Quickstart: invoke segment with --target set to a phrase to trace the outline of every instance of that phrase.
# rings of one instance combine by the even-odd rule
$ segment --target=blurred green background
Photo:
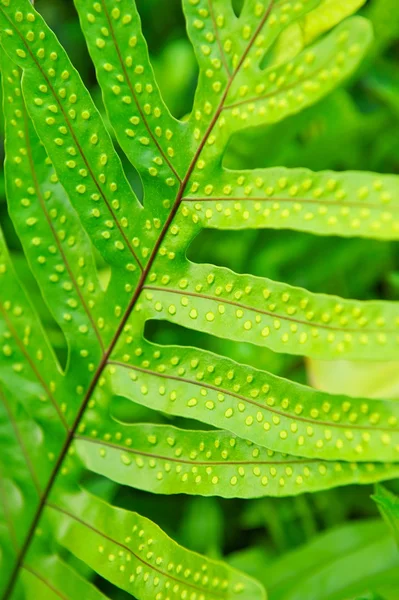
[[[281,165],[314,169],[363,170],[399,173],[399,0],[369,0],[362,12],[373,21],[376,39],[361,68],[347,84],[314,106],[276,125],[249,131],[232,140],[225,158],[226,167],[252,168]],[[115,497],[114,502],[151,518],[183,545],[215,557],[224,557],[268,583],[273,580],[270,599],[314,600],[304,592],[286,596],[273,561],[333,527],[344,527],[332,538],[322,538],[324,547],[336,547],[344,556],[349,546],[344,540],[356,540],[352,524],[361,519],[378,517],[378,511],[371,498],[371,487],[350,487],[294,498],[245,501],[181,496],[161,497],[115,486],[96,476],[86,483],[105,497]],[[290,231],[208,232],[202,233],[189,250],[190,260],[221,265],[301,286],[313,291],[363,299],[399,299],[399,250],[396,244],[369,240],[322,237]],[[150,323],[147,336],[162,343],[194,344],[298,381],[312,383],[333,391],[340,386],[350,385],[350,393],[366,393],[370,387],[377,396],[382,378],[384,396],[395,396],[399,378],[397,365],[378,365],[357,369],[355,379],[351,365],[330,364],[306,364],[300,358],[281,355],[247,344],[235,344],[168,325]],[[189,113],[196,85],[197,67],[191,46],[186,36],[181,0],[137,0],[160,88],[173,114],[180,118]],[[103,113],[101,96],[80,28],[72,0],[36,0],[35,5],[59,37]],[[22,253],[7,212],[4,195],[4,181],[0,178],[0,218],[19,273],[34,300],[61,361],[65,362],[66,351],[63,336],[45,307]],[[375,553],[386,552],[387,566],[391,558],[388,550],[378,550],[378,525],[372,522],[359,538],[362,547],[369,548],[367,556],[350,551],[347,564],[348,576],[356,568],[364,578],[369,571],[367,560],[375,566]],[[126,421],[167,421],[166,417],[115,397],[112,404],[113,416]],[[142,196],[141,184],[133,168],[123,159],[127,174],[138,195]],[[123,599],[125,594],[100,582],[112,598]],[[300,565],[302,560],[294,555],[282,560]],[[306,577],[306,568],[299,567],[294,579]],[[168,417],[168,421],[188,427],[189,422]],[[305,561],[321,554],[317,544]]]

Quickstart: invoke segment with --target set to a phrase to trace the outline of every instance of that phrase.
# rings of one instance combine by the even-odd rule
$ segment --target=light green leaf
[[[273,1],[261,2],[257,0],[245,0],[244,5],[235,29],[235,34],[241,49],[241,54],[234,60],[237,67],[238,57],[245,60],[244,68],[251,66],[253,70],[260,72],[266,54],[273,51],[273,44],[296,23],[304,18],[306,14],[317,8],[322,0],[305,0],[304,2],[290,3]],[[251,38],[252,42],[248,46],[248,42]]]
[[[356,360],[394,360],[397,356],[399,341],[399,309],[395,302],[375,301],[360,302],[322,294],[316,294],[281,283],[249,275],[239,275],[229,270],[211,265],[195,265],[181,258],[181,267],[170,275],[163,275],[169,260],[166,256],[160,258],[154,263],[149,282],[144,287],[140,309],[147,318],[164,319],[222,337],[238,341],[246,341],[269,347],[275,351],[328,359],[341,358]]]
[[[222,127],[228,122],[229,132],[266,123],[274,123],[320,100],[358,67],[364,50],[371,42],[371,31],[368,21],[357,17],[353,17],[337,28],[322,40],[293,59],[289,63],[279,66],[271,67],[264,72],[260,72],[249,80],[245,70],[240,72],[227,94],[219,123]]]
[[[365,4],[365,0],[322,0],[319,6],[309,13],[304,17],[302,29],[304,37],[304,44],[307,45],[322,34],[331,29],[336,25],[354,13]]]
[[[60,375],[54,355],[46,339],[41,325],[15,273],[0,229],[0,288],[4,293],[0,306],[0,442],[2,448],[0,470],[0,556],[2,572],[11,573],[18,553],[26,538],[26,533],[40,505],[41,494],[52,472],[54,457],[58,455],[66,436],[67,421],[62,409],[59,396],[55,397],[54,388],[60,381]],[[1,577],[0,582],[0,593],[4,591],[8,579]],[[24,390],[23,398],[20,390]]]
[[[63,503],[52,503],[47,507],[48,515],[56,529],[59,542],[101,575],[122,589],[140,598],[151,598],[161,600],[170,588],[174,595],[201,597],[207,600],[233,599],[246,597],[252,600],[265,600],[266,597],[262,589],[254,580],[223,564],[200,556],[179,546],[167,536],[152,522],[136,513],[112,507],[83,491],[78,494],[64,497]]]
[[[223,229],[265,228],[282,229],[289,228],[324,235],[357,236],[380,239],[399,239],[399,206],[396,201],[399,190],[398,177],[360,172],[314,172],[304,169],[269,168],[250,171],[235,171],[223,170],[211,186],[204,181],[184,198],[183,208],[196,216],[203,227]]]
[[[236,19],[230,2],[219,0],[210,3],[206,0],[182,0],[187,22],[188,33],[195,50],[200,68],[199,82],[190,123],[194,144],[194,158],[197,163],[199,155],[210,158],[200,161],[200,172],[203,168],[202,163],[209,162],[216,154],[219,158],[232,132],[230,127],[239,125],[239,119],[229,119],[226,127],[224,110],[229,92],[242,77],[248,85],[248,69],[252,76],[256,74],[261,75],[260,63],[267,49],[270,48],[280,33],[294,21],[318,4],[321,0],[306,0],[300,3],[256,2],[252,0],[245,3],[240,19]],[[218,130],[218,145],[214,145],[214,130]]]
[[[354,397],[382,398],[396,400],[399,396],[399,379],[398,375],[399,363],[395,362],[372,363],[366,362],[334,361],[335,362],[311,359],[307,360],[307,370],[310,384],[317,389],[334,394],[344,394]]]
[[[53,352],[47,340],[40,322],[23,289],[16,275],[6,247],[4,238],[0,229],[0,288],[5,291],[0,306],[0,381],[7,382],[7,387],[16,392],[22,385],[27,389],[23,400],[26,410],[31,411],[41,418],[53,420],[58,416],[61,425],[67,427],[60,400],[54,396],[54,390],[61,381],[60,372]],[[38,398],[42,405],[38,405]]]
[[[41,556],[36,547],[37,556],[24,566],[21,577],[25,595],[27,600],[58,600],[61,598],[64,600],[77,600],[77,598],[81,598],[85,600],[108,600],[106,596],[82,577],[66,564],[54,555]]]
[[[327,462],[319,460],[306,460],[285,454],[277,453],[241,439],[225,431],[189,431],[162,425],[125,425],[118,423],[91,428],[95,424],[88,421],[85,430],[96,433],[77,436],[75,444],[77,453],[87,468],[119,483],[157,493],[166,494],[182,493],[209,496],[252,498],[263,496],[285,496],[356,483],[365,484],[399,476],[399,464]]]
[[[214,0],[209,3],[205,0],[183,0],[182,4],[186,16],[188,33],[194,48],[200,69],[200,80],[197,94],[199,102],[201,93],[211,94],[216,100],[223,87],[222,82],[218,85],[210,85],[210,77],[205,75],[216,69],[224,84],[233,70],[234,57],[239,55],[240,51],[239,42],[236,36],[231,36],[231,32],[237,27],[237,19],[233,10],[232,4],[223,0]]]
[[[298,22],[294,23],[281,34],[276,44],[272,55],[274,63],[286,62],[296,56],[303,48],[311,43],[315,39],[333,27],[358,10],[365,2],[365,0],[322,0],[318,6],[309,12]]]
[[[124,395],[134,401],[163,412],[195,419],[232,432],[239,436],[272,450],[310,458],[355,461],[397,461],[399,450],[399,403],[331,395],[292,382],[204,351],[176,346],[161,346],[145,343],[135,344],[128,330],[125,345],[120,346],[112,357],[107,372],[107,378],[115,393]]]

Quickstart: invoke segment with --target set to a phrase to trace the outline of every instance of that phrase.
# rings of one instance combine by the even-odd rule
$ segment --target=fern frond
[[[146,321],[163,319],[234,341],[245,341],[279,351],[323,358],[376,359],[397,359],[399,316],[395,303],[345,300],[187,260],[187,247],[202,229],[293,228],[318,234],[398,239],[396,211],[397,177],[364,173],[320,173],[284,168],[236,172],[223,167],[223,155],[232,135],[252,126],[274,123],[318,101],[353,73],[370,45],[371,28],[367,20],[350,16],[362,1],[306,0],[297,3],[247,0],[238,18],[229,0],[182,0],[189,30],[201,70],[192,114],[180,122],[173,118],[163,100],[153,73],[134,0],[75,0],[112,126],[123,151],[139,172],[144,186],[144,207],[131,188],[101,116],[62,46],[28,0],[0,0],[0,37],[5,55],[1,60],[6,128],[6,181],[10,215],[44,299],[68,342],[68,363],[62,370],[27,294],[16,276],[2,233],[0,237],[0,440],[6,449],[1,459],[0,507],[1,591],[3,599],[44,597],[105,598],[89,581],[64,561],[69,551],[102,577],[141,600],[263,600],[266,596],[261,584],[225,565],[182,549],[144,517],[110,505],[84,490],[85,470],[98,473],[115,482],[155,492],[248,497],[297,494],[346,484],[373,482],[398,476],[399,408],[395,402],[326,394],[196,348],[152,344],[144,338]],[[121,425],[110,414],[113,393],[167,414],[193,418],[223,431],[181,430],[164,425]],[[106,264],[109,283],[101,286],[93,244]],[[291,53],[283,53],[286,39],[293,39]]]
[[[61,181],[92,240],[108,262],[138,273],[142,265],[131,240],[135,234],[133,215],[140,215],[141,207],[127,181],[109,135],[94,104],[80,78],[63,49],[37,12],[25,12],[33,10],[27,0],[18,4],[25,10],[21,20],[16,17],[12,4],[1,9],[1,40],[8,54],[12,54],[24,72],[22,89],[26,96],[33,99],[27,103],[27,109],[54,165]]]
[[[324,33],[330,30],[336,25],[355,12],[365,3],[365,0],[322,0],[314,9],[310,11],[300,19],[294,22],[282,32],[276,42],[275,47],[271,51],[271,56],[268,60],[268,65],[272,62],[275,64],[285,62],[293,58],[307,46]]]
[[[60,398],[56,398],[54,392],[61,380],[61,375],[55,355],[49,344],[42,326],[22,286],[17,277],[8,252],[3,235],[0,229],[0,284],[4,294],[0,308],[0,331],[2,352],[0,356],[3,385],[7,385],[15,393],[24,382],[29,382],[29,386],[23,385],[31,392],[22,400],[32,413],[49,417],[55,422],[59,420],[59,431],[67,427],[62,404]],[[37,407],[37,399],[41,400],[42,408]]]

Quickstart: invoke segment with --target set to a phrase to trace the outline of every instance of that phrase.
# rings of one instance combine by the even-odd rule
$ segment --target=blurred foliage
[[[349,487],[295,498],[271,498],[249,501],[180,496],[160,497],[131,489],[119,488],[114,502],[151,518],[185,547],[217,557],[227,556],[231,564],[259,578],[266,585],[271,600],[394,600],[399,598],[399,559],[386,526],[378,519],[378,508],[371,499],[372,488]],[[373,22],[376,40],[360,70],[347,84],[314,106],[273,126],[249,130],[232,141],[225,157],[225,165],[234,169],[276,166],[342,170],[366,170],[399,174],[399,11],[397,0],[369,0],[362,12]],[[229,267],[305,287],[309,290],[362,299],[399,299],[399,251],[397,245],[368,240],[321,237],[290,231],[265,230],[238,232],[204,231],[194,242],[192,253],[199,260]],[[181,117],[189,113],[196,84],[197,66],[191,46],[187,38],[180,0],[137,0],[156,74],[165,98],[175,116]],[[186,342],[230,356],[235,359],[299,381],[307,381],[326,390],[359,393],[353,383],[356,373],[351,366],[331,363],[306,366],[298,357],[280,355],[248,344],[234,344],[170,325],[150,324],[147,336],[163,343]],[[59,37],[103,113],[102,101],[72,0],[36,0],[35,5]],[[42,301],[6,212],[3,182],[0,178],[0,218],[20,276],[33,298],[58,354],[65,358],[65,340]],[[398,365],[388,366],[362,370],[362,394],[381,389],[384,397],[397,397]],[[122,421],[172,421],[180,426],[190,426],[187,421],[167,417],[116,398],[114,404],[114,415]],[[106,499],[114,495],[114,485],[92,475],[88,484]],[[132,166],[124,161],[124,167],[137,193],[142,196],[140,181]],[[117,600],[125,598],[125,594],[103,582],[104,590]],[[316,574],[309,574],[308,565],[317,566]],[[375,381],[382,377],[385,384],[379,388]],[[383,577],[385,586],[374,586]]]

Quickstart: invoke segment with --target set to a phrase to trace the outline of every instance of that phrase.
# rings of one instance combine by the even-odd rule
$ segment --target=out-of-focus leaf
[[[374,499],[376,501],[381,513],[391,527],[399,544],[399,497],[381,485],[378,485]]]
[[[322,534],[306,545],[285,555],[274,561],[268,561],[259,568],[255,575],[268,586],[269,600],[302,600],[316,597],[325,600],[341,600],[389,586],[399,586],[399,555],[392,539],[384,529],[384,524],[380,521],[371,521],[349,524]],[[245,560],[241,562],[236,555],[233,562],[237,567],[245,568]]]
[[[343,361],[327,361],[308,359],[307,361],[309,380],[312,386],[323,391],[335,394],[344,393],[349,396],[374,398],[399,399],[399,362],[372,363]]]

